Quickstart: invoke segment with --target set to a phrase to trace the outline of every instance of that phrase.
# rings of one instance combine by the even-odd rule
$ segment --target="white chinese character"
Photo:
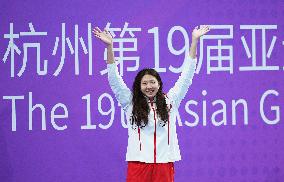
[[[29,26],[30,32],[20,32],[20,34],[14,34],[13,29],[13,23],[10,23],[10,33],[8,34],[4,34],[4,38],[9,38],[9,44],[3,58],[4,63],[5,63],[10,52],[11,62],[11,77],[14,77],[14,55],[14,50],[20,56],[21,52],[18,47],[14,44],[14,40],[15,38],[19,38],[21,36],[46,36],[48,32],[36,32],[32,23],[29,23]],[[28,59],[28,48],[36,48],[37,60],[37,74],[40,75],[46,75],[47,73],[47,60],[44,60],[44,66],[42,71],[40,65],[41,58],[40,60],[40,43],[23,43],[24,54],[23,57],[23,62],[22,66],[20,70],[17,74],[17,76],[21,77],[24,72],[25,71]]]
[[[266,45],[266,30],[272,30],[277,29],[277,25],[240,25],[240,29],[249,30],[253,31],[252,32],[252,39],[251,43],[252,47],[251,51],[249,50],[247,41],[246,40],[243,35],[241,38],[244,47],[248,58],[252,58],[252,64],[251,66],[247,66],[241,67],[238,69],[241,71],[251,71],[270,70],[279,70],[279,66],[268,66],[266,62],[268,60],[265,58],[270,58],[273,49],[276,41],[276,36],[273,36],[269,47],[267,52]],[[261,30],[261,38],[262,56],[262,61],[261,65],[257,65],[256,62],[256,30]]]
[[[210,25],[210,28],[212,33],[207,35],[202,36],[200,39],[200,54],[199,61],[197,66],[196,73],[199,73],[200,70],[202,65],[203,59],[203,46],[204,40],[217,40],[217,45],[212,46],[207,46],[207,74],[209,74],[214,71],[229,71],[231,75],[232,73],[233,75],[233,46],[231,45],[222,45],[222,40],[231,39],[233,38],[233,25]],[[226,34],[211,34],[215,31],[213,30],[227,30],[230,32]],[[224,54],[227,50],[228,54],[229,55],[224,55]],[[215,54],[212,54],[214,50]]]
[[[141,28],[129,28],[127,22],[125,22],[123,29],[119,28],[111,28],[110,25],[112,23],[107,23],[106,27],[105,28],[110,32],[113,37],[113,43],[114,47],[113,49],[115,56],[116,61],[117,60],[116,64],[120,66],[120,75],[123,76],[123,65],[124,61],[135,61],[135,66],[131,67],[127,67],[127,71],[137,71],[139,67],[139,61],[140,57],[136,56],[135,57],[125,56],[124,53],[127,52],[132,52],[137,51],[137,39],[134,34],[133,32],[137,31],[141,31]],[[107,69],[105,69],[99,72],[101,73],[99,74],[103,75],[107,73]],[[126,43],[132,43],[133,45],[134,46],[128,47],[127,48],[124,44]],[[105,49],[104,56],[104,60],[108,59],[107,58],[107,49]],[[124,36],[127,31],[131,37],[129,38],[124,38]],[[116,38],[116,34],[115,33],[116,31],[121,32],[119,36],[121,38]],[[117,52],[118,56],[116,56]]]
[[[66,37],[65,32],[65,23],[62,23],[61,42],[61,60],[59,65],[53,75],[56,76],[58,76],[62,69],[65,61],[65,58],[66,54],[65,50],[66,42],[68,46],[71,54],[75,56],[75,75],[79,75],[79,59],[78,48],[79,50],[78,42],[80,41],[84,54],[89,54],[89,75],[91,75],[93,74],[92,69],[92,39],[91,32],[92,28],[91,27],[91,23],[88,23],[88,48],[87,50],[86,45],[82,37],[79,38],[78,31],[79,29],[77,23],[74,27],[75,29],[74,48],[72,45],[69,37]],[[58,47],[59,39],[59,37],[56,37],[55,44],[53,50],[52,55],[56,55]]]

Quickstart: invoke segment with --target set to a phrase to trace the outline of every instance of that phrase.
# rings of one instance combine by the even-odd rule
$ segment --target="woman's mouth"
[[[155,91],[153,90],[146,90],[147,95],[148,94],[151,94]]]

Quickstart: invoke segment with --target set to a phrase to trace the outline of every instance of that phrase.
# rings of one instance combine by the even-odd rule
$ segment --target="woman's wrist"
[[[192,44],[197,44],[199,39],[195,37],[192,37]]]
[[[112,49],[113,48],[113,44],[112,43],[107,45],[107,49]]]

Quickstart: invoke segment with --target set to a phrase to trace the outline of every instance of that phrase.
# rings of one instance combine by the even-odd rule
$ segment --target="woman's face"
[[[157,93],[160,87],[160,86],[157,79],[154,76],[147,74],[143,76],[141,80],[141,92],[149,98],[150,98],[154,97]]]

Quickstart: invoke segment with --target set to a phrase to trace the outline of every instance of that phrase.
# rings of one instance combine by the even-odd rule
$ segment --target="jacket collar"
[[[152,98],[150,98],[144,95],[144,96],[146,99],[148,103],[156,103],[156,96],[155,96]]]

